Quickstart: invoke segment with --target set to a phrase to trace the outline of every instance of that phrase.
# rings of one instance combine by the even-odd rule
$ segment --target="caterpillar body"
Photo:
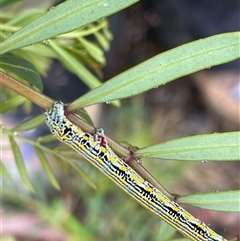
[[[173,227],[185,236],[194,241],[228,241],[216,233],[200,220],[194,217],[175,202],[167,197],[151,184],[145,180],[125,162],[119,157],[113,151],[106,143],[102,144],[98,139],[105,136],[102,129],[98,129],[94,136],[81,130],[78,126],[74,125],[64,114],[64,105],[61,101],[54,102],[54,103],[52,108],[44,114],[46,123],[52,133],[61,141],[67,144],[76,151],[82,155],[92,164],[100,170],[121,188],[143,206],[151,211]]]

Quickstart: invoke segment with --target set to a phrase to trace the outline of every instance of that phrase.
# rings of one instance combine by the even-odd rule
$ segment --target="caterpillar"
[[[134,170],[130,166],[114,153],[114,151],[108,146],[106,142],[101,140],[106,140],[103,129],[98,129],[94,135],[84,132],[77,126],[67,119],[64,112],[64,104],[60,101],[56,101],[50,110],[45,112],[44,116],[46,125],[47,125],[52,133],[62,142],[67,144],[76,151],[85,157],[87,160],[101,171],[122,189],[135,199],[140,204],[151,211],[163,220],[169,224],[185,236],[194,241],[228,241],[216,233],[200,220],[194,217],[173,200],[171,200],[150,183],[145,180]]]

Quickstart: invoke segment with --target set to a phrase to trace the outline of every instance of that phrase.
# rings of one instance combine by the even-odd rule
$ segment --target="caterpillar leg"
[[[107,139],[104,133],[104,129],[103,128],[99,128],[95,130],[97,131],[96,132],[93,137],[94,137],[94,141],[98,143],[102,146],[106,148],[108,146],[107,141]]]

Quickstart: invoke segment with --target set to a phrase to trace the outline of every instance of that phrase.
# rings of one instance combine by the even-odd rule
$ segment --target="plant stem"
[[[53,101],[52,99],[46,96],[41,93],[36,91],[30,87],[18,81],[12,77],[0,71],[0,84],[12,90],[22,96],[26,98],[40,107],[46,110],[51,108]]]
[[[53,101],[52,99],[48,97],[41,93],[34,90],[30,87],[20,82],[6,74],[0,71],[0,84],[12,90],[22,96],[26,97],[26,98],[40,107],[46,110],[50,109],[52,107]],[[165,189],[137,160],[134,156],[134,151],[133,153],[126,148],[121,145],[110,138],[106,137],[109,145],[116,154],[120,157],[141,176],[147,181],[156,187],[170,199],[174,199],[174,196]],[[75,124],[80,127],[83,131],[91,134],[95,134],[95,128],[87,123],[81,118],[77,115],[73,113],[69,113],[68,118]]]

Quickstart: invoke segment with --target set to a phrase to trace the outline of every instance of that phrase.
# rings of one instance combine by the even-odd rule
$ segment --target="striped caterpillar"
[[[67,144],[76,151],[85,157],[87,160],[101,171],[127,193],[143,206],[151,211],[180,232],[185,236],[194,241],[228,241],[221,236],[217,234],[204,223],[194,217],[175,202],[171,200],[167,197],[151,184],[145,180],[125,162],[115,154],[111,148],[106,143],[102,143],[102,139],[106,140],[103,129],[98,129],[94,136],[81,130],[78,126],[74,125],[64,114],[64,104],[59,101],[54,103],[52,108],[44,114],[46,123],[52,133],[61,141]]]

